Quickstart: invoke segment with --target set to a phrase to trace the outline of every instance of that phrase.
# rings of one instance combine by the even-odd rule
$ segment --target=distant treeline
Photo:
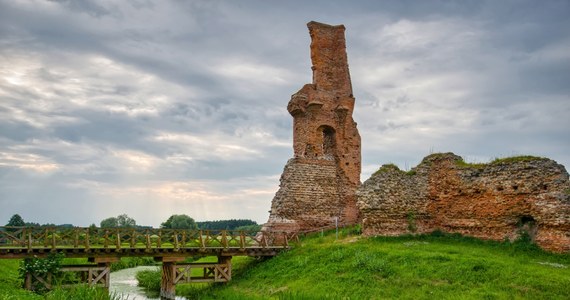
[[[53,227],[68,228],[72,228],[75,226],[72,224],[61,224],[57,225],[52,223],[41,224],[34,222],[25,222],[25,225],[23,226],[30,227]]]
[[[247,219],[235,219],[210,221],[196,222],[190,217],[186,215],[173,215],[165,222],[161,224],[161,228],[182,229],[196,229],[196,224],[199,229],[206,230],[233,230],[256,231],[261,230],[261,225],[258,225],[255,221]],[[101,221],[101,227],[106,228],[123,227],[143,229],[149,229],[153,227],[149,226],[145,226],[137,225],[134,219],[125,214],[123,214],[116,217],[111,217]],[[22,227],[22,226],[33,227],[48,227],[73,228],[74,224],[40,224],[36,222],[25,222],[21,216],[16,214],[11,217],[9,221],[5,226]],[[96,228],[96,224],[91,224],[89,228]]]
[[[216,229],[237,230],[259,230],[260,226],[254,221],[247,219],[232,219],[228,220],[206,221],[200,222],[196,222],[199,229],[206,230]]]

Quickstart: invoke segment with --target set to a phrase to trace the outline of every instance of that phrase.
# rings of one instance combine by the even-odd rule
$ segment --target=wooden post
[[[133,229],[131,233],[131,237],[130,246],[131,248],[135,248],[136,242],[136,233],[134,229]]]
[[[224,229],[222,232],[222,244],[223,248],[228,248],[227,233],[226,229],[225,231]]]
[[[51,239],[52,249],[56,249],[56,231],[57,230],[53,229]]]
[[[175,262],[167,261],[163,261],[162,268],[161,286],[160,297],[161,300],[175,300]]]
[[[28,252],[31,252],[32,250],[32,237],[31,228],[28,232]],[[24,236],[24,234],[21,235]],[[24,230],[23,232],[25,232]]]
[[[85,239],[85,249],[87,252],[90,248],[90,234],[89,229],[86,230]]]
[[[120,231],[117,231],[116,242],[116,249],[120,249],[121,247],[121,242]]]
[[[74,248],[78,248],[79,238],[79,233],[77,228],[75,228],[74,230],[73,228],[74,236]]]
[[[44,231],[44,248],[47,248],[49,245],[49,241],[48,236],[49,238],[49,232],[47,226]]]
[[[199,232],[200,245],[201,249],[204,249],[205,247],[205,243],[203,237],[203,233],[201,229]]]
[[[104,239],[104,248],[106,249],[108,248],[109,236],[109,231],[107,230],[105,230]]]
[[[246,240],[244,231],[240,231],[240,249],[245,249],[245,246]]]
[[[102,281],[104,284],[104,288],[108,290],[110,285],[110,272],[111,274],[110,267],[112,262],[117,262],[121,259],[118,257],[110,256],[108,257],[97,257],[89,258],[89,261],[96,263],[100,267],[104,267],[104,269],[98,273],[97,273],[90,269],[88,271],[88,276],[89,286],[93,286]]]
[[[103,279],[104,283],[104,288],[108,290],[110,286],[110,262],[104,262],[97,264],[100,266],[106,268],[93,280],[92,284],[96,284]]]
[[[232,256],[218,256],[218,265],[216,266],[215,273],[215,282],[229,282],[231,279],[231,262]]]

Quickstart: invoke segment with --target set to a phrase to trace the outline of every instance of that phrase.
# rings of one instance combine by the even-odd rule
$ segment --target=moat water
[[[121,299],[130,300],[160,300],[158,293],[147,292],[144,288],[137,286],[138,282],[135,277],[137,272],[145,270],[158,270],[160,267],[150,266],[141,266],[133,268],[125,269],[114,272],[111,273],[110,292],[121,296]],[[184,300],[187,298],[181,297],[176,297],[177,300]]]

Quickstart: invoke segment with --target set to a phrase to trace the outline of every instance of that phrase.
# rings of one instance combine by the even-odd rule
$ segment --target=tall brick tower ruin
[[[347,58],[343,25],[333,26],[312,21],[307,24],[311,38],[311,55],[313,75],[313,84],[307,84],[292,96],[287,108],[294,119],[294,134],[293,139],[294,157],[288,161],[280,180],[280,188],[273,199],[269,220],[264,226],[264,230],[293,231],[306,230],[335,224],[335,219],[344,224],[356,223],[358,219],[358,210],[356,206],[356,190],[360,184],[361,160],[360,136],[352,117],[355,101],[353,96]]]

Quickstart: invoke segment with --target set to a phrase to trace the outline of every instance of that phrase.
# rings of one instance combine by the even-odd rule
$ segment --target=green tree
[[[122,214],[117,217],[118,226],[121,227],[135,227],[136,225],[136,221],[132,218],[131,218],[126,214]]]
[[[165,222],[161,224],[161,228],[172,229],[198,229],[198,227],[194,219],[187,215],[183,214],[181,215],[173,215],[168,218]]]
[[[18,214],[14,214],[10,219],[6,226],[17,226],[19,227],[24,226],[26,225],[22,217]]]
[[[114,227],[118,227],[118,221],[116,217],[112,217],[102,220],[100,224],[101,228],[107,228]]]
[[[122,214],[116,217],[112,217],[102,220],[100,224],[101,228],[122,227],[135,227],[136,225],[136,221],[132,218],[131,218],[126,214]]]

